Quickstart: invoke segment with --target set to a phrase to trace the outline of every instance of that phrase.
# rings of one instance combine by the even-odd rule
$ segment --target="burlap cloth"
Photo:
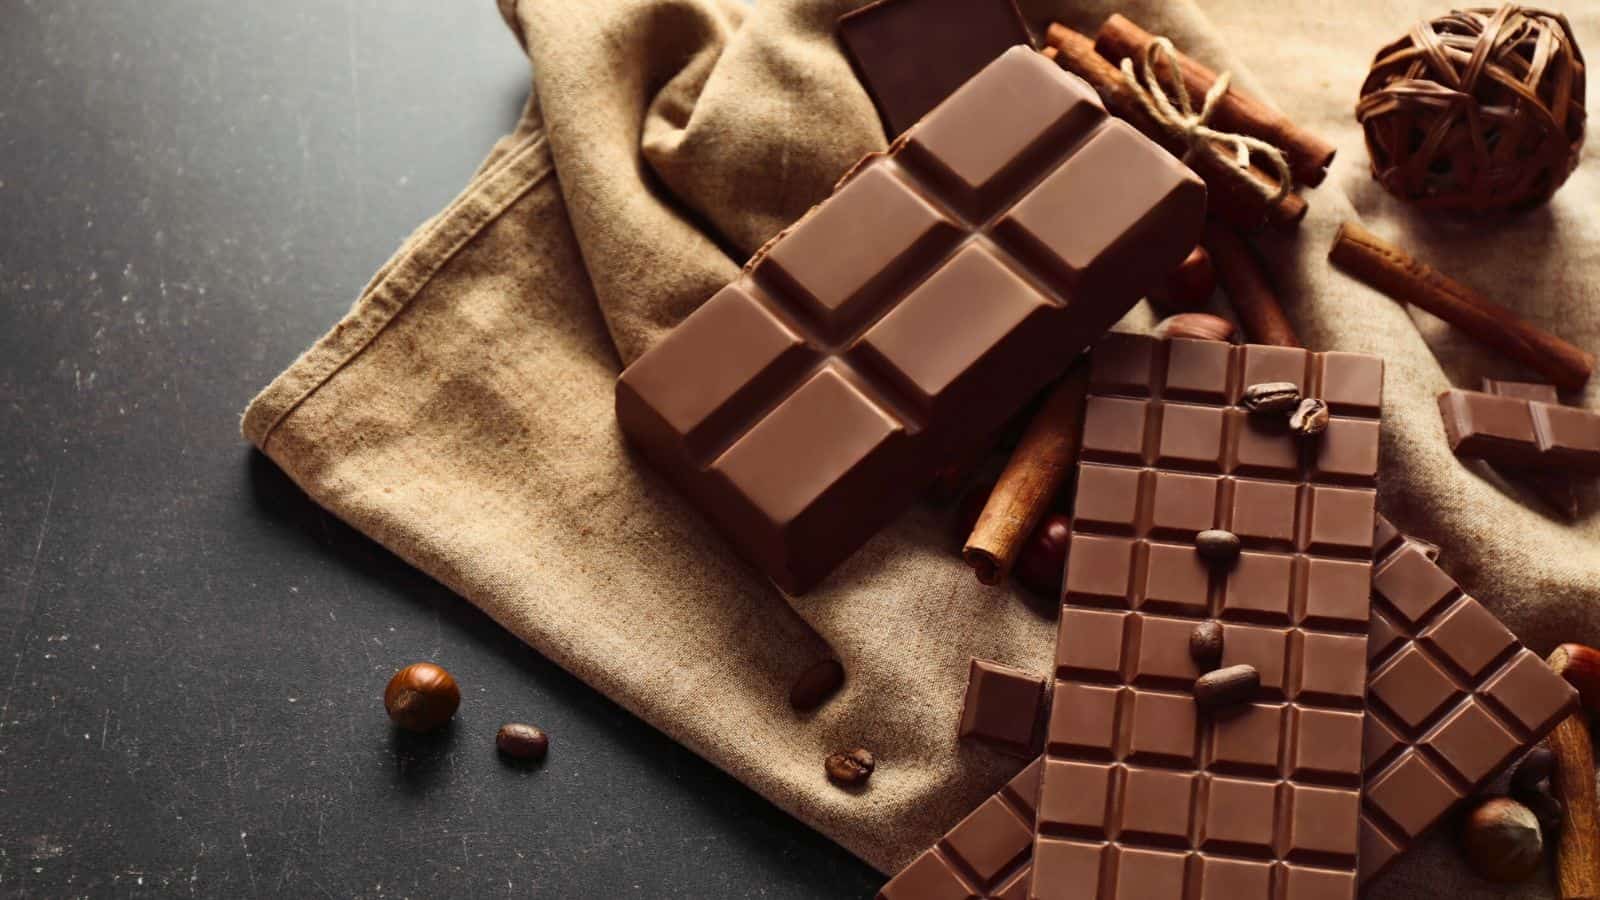
[[[1045,670],[1054,627],[1005,590],[981,588],[953,552],[949,510],[924,504],[879,536],[815,592],[790,602],[741,564],[672,491],[628,454],[612,418],[615,374],[736,273],[748,253],[823,197],[847,165],[885,142],[875,113],[831,36],[834,18],[860,0],[762,0],[753,9],[725,0],[500,0],[537,73],[532,98],[514,133],[501,140],[458,200],[418,230],[371,282],[348,315],[250,404],[242,430],[320,504],[467,598],[559,664],[884,871],[894,871],[1016,771],[1017,763],[954,739],[968,657],[987,657]],[[1021,4],[1034,27],[1055,17],[1089,31],[1116,8],[1264,93],[1342,147],[1327,185],[1308,194],[1313,212],[1295,237],[1263,242],[1297,328],[1311,347],[1376,352],[1388,360],[1382,507],[1408,531],[1442,544],[1446,566],[1539,652],[1564,639],[1600,643],[1600,515],[1567,525],[1446,450],[1433,398],[1441,388],[1512,370],[1425,315],[1408,311],[1329,268],[1324,259],[1337,223],[1358,213],[1375,230],[1591,350],[1600,350],[1600,166],[1591,140],[1583,166],[1547,208],[1480,227],[1420,219],[1372,183],[1351,109],[1374,50],[1444,2],[1226,0],[1204,3],[1037,2]],[[1437,836],[1391,871],[1372,896],[1506,896],[1473,879]],[[849,671],[846,689],[813,715],[795,716],[785,700],[793,676],[832,653]],[[826,783],[820,762],[830,750],[866,745],[881,761],[866,793],[849,794]],[[1578,36],[1600,45],[1600,6],[1571,9]],[[1149,325],[1142,306],[1123,326]]]

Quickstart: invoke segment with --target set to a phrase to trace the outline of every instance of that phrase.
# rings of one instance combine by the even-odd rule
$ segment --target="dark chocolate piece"
[[[1092,89],[1028,49],[1016,48],[1003,55],[905,135],[889,155],[868,159],[828,199],[757,254],[737,281],[720,291],[622,374],[617,386],[617,416],[625,435],[705,513],[739,551],[784,589],[797,594],[813,585],[915,499],[942,466],[983,442],[1129,308],[1146,287],[1177,265],[1195,242],[1204,214],[1204,186],[1182,164],[1122,122],[1108,119]]]
[[[1600,473],[1600,412],[1512,396],[1453,389],[1439,394],[1438,402],[1451,450],[1460,457],[1482,459],[1491,463],[1511,467],[1539,467],[1547,471]]]
[[[1559,472],[1546,472],[1535,469],[1520,469],[1499,467],[1502,474],[1511,480],[1519,482],[1569,520],[1579,515],[1579,495],[1576,482],[1571,475]],[[1553,385],[1541,383],[1507,381],[1485,378],[1481,384],[1484,393],[1556,405],[1561,403],[1557,390]]]
[[[1031,38],[1013,0],[880,0],[839,17],[837,33],[858,77],[877,108],[886,133],[891,140],[915,123],[985,66],[1015,45],[1031,45]],[[1029,102],[1025,96],[1015,102]]]
[[[1465,797],[1472,796],[1576,708],[1577,693],[1441,569],[1427,557],[1424,548],[1403,538],[1380,517],[1379,531],[1387,537],[1375,568],[1368,649],[1370,672],[1364,742],[1364,781],[1359,871],[1365,884]]]
[[[1285,897],[1355,898],[1362,727],[1382,361],[1363,355],[1112,334],[1092,351],[1073,538],[1066,575],[1036,834],[1032,898],[1136,897],[1155,900],[1218,896],[1249,900]],[[1223,666],[1254,665],[1260,685],[1242,708],[1199,714],[1189,639],[1197,622],[1220,619],[1224,630]],[[1293,435],[1282,417],[1251,416],[1239,401],[1246,386],[1289,381],[1333,412],[1327,430],[1312,441]],[[1230,567],[1209,567],[1194,549],[1198,532],[1223,527],[1240,536],[1244,550]]]
[[[1044,692],[1044,679],[1026,671],[986,660],[972,659],[959,730],[959,738],[979,741],[1006,753],[1028,759],[1036,757],[1040,750],[1039,711]]]
[[[876,900],[973,900],[986,897],[998,900],[1025,900],[1033,845],[1034,804],[1038,791],[1041,763],[1037,758],[1005,786],[954,827],[932,847],[909,864],[877,893]]]

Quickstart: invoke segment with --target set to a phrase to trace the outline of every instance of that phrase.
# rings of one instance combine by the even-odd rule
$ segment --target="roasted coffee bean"
[[[1545,786],[1554,769],[1554,754],[1547,746],[1540,744],[1533,749],[1517,764],[1510,778],[1510,793],[1518,799],[1545,792]]]
[[[875,763],[873,755],[865,749],[858,748],[850,751],[831,754],[825,761],[825,770],[829,779],[839,786],[854,787],[865,783],[874,771]]]
[[[1224,631],[1218,622],[1208,620],[1195,626],[1190,636],[1189,649],[1192,658],[1203,673],[1215,670],[1220,664],[1223,654]]]
[[[842,684],[845,676],[844,667],[836,660],[828,659],[816,663],[800,674],[791,687],[789,701],[793,709],[803,712],[815,709],[836,692]]]
[[[1294,410],[1301,400],[1301,394],[1299,388],[1291,382],[1269,382],[1254,384],[1246,387],[1240,400],[1247,410],[1257,413],[1279,413]]]
[[[1237,535],[1230,531],[1219,529],[1209,529],[1198,533],[1195,543],[1196,549],[1202,558],[1215,562],[1229,562],[1236,558],[1240,551],[1241,542]]]
[[[547,755],[549,739],[547,734],[535,726],[518,723],[508,723],[501,726],[496,736],[496,745],[500,752],[512,758],[524,760],[541,760]]]
[[[1260,685],[1259,673],[1253,665],[1241,664],[1211,671],[1197,678],[1194,685],[1194,697],[1199,706],[1206,709],[1216,709],[1248,701],[1254,696]]]
[[[1317,435],[1325,431],[1329,424],[1330,414],[1327,404],[1321,400],[1308,398],[1302,401],[1289,420],[1290,429],[1298,434],[1309,436]]]

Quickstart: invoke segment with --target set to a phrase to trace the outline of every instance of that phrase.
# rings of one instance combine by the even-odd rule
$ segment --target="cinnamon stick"
[[[963,557],[974,570],[979,581],[990,586],[1002,582],[1009,573],[1024,543],[1049,509],[1051,502],[1075,463],[1081,443],[1083,412],[1088,381],[1087,361],[1080,359],[1054,388],[1028,426],[995,485],[963,549]]]
[[[1562,805],[1562,830],[1556,852],[1557,883],[1561,900],[1600,900],[1600,802],[1597,803],[1594,753],[1584,713],[1580,711],[1573,714],[1555,728],[1546,741],[1555,756],[1555,769],[1552,786]],[[1570,650],[1565,644],[1551,655],[1549,663],[1555,671],[1566,676],[1571,660]]]
[[[1282,149],[1287,156],[1292,174],[1298,183],[1314,186],[1321,183],[1337,148],[1333,144],[1303,129],[1269,105],[1235,87],[1230,87],[1219,101],[1212,119],[1214,127],[1259,138]],[[1115,14],[1106,20],[1097,33],[1094,46],[1102,55],[1115,63],[1125,58],[1139,59],[1154,37],[1124,16]],[[1177,64],[1189,92],[1196,97],[1203,97],[1215,82],[1218,74],[1181,52],[1176,54]]]
[[[1193,154],[1184,160],[1207,183],[1209,212],[1239,228],[1252,231],[1266,225],[1285,230],[1294,229],[1307,213],[1306,200],[1292,192],[1271,204],[1250,181],[1273,188],[1278,184],[1274,177],[1256,166],[1241,170],[1230,163],[1205,154]],[[1138,100],[1115,65],[1096,53],[1092,39],[1058,23],[1054,23],[1048,28],[1045,54],[1094,87],[1109,111],[1126,121],[1176,156],[1185,157],[1188,148],[1184,140],[1152,117]]]
[[[1231,302],[1248,340],[1254,343],[1293,347],[1302,347],[1264,270],[1244,240],[1226,224],[1213,221],[1207,223],[1203,244],[1211,255],[1218,279]]]
[[[1348,221],[1341,226],[1329,257],[1336,266],[1394,299],[1416,305],[1457,327],[1469,336],[1545,376],[1559,388],[1577,391],[1588,381],[1595,364],[1595,356],[1530,323],[1472,289],[1421,262],[1356,223]]]

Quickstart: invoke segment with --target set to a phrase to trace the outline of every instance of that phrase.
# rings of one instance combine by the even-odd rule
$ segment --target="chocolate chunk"
[[[1003,752],[1027,759],[1038,754],[1039,709],[1044,692],[1044,679],[1025,671],[985,660],[973,659],[970,663],[968,679],[958,737],[988,744]]]
[[[836,660],[828,659],[819,662],[810,667],[796,679],[790,690],[789,701],[794,710],[804,712],[814,709],[834,694],[843,683],[845,675],[842,665]]]
[[[1450,447],[1456,455],[1516,468],[1536,467],[1546,472],[1600,473],[1600,414],[1587,409],[1529,400],[1510,395],[1497,395],[1454,389],[1439,394],[1438,402]]]
[[[883,154],[859,165],[831,197],[757,253],[739,279],[723,289],[624,371],[617,384],[616,409],[622,431],[713,523],[735,548],[786,591],[804,592],[915,500],[943,466],[977,449],[1190,250],[1203,224],[1205,187],[1186,167],[1124,123],[1107,117],[1094,90],[1028,49],[1015,47],[983,70]]]
[[[887,136],[892,139],[912,125],[993,60],[1016,45],[1031,45],[1031,38],[1013,0],[880,0],[839,17],[836,32],[859,78],[877,108]]]

